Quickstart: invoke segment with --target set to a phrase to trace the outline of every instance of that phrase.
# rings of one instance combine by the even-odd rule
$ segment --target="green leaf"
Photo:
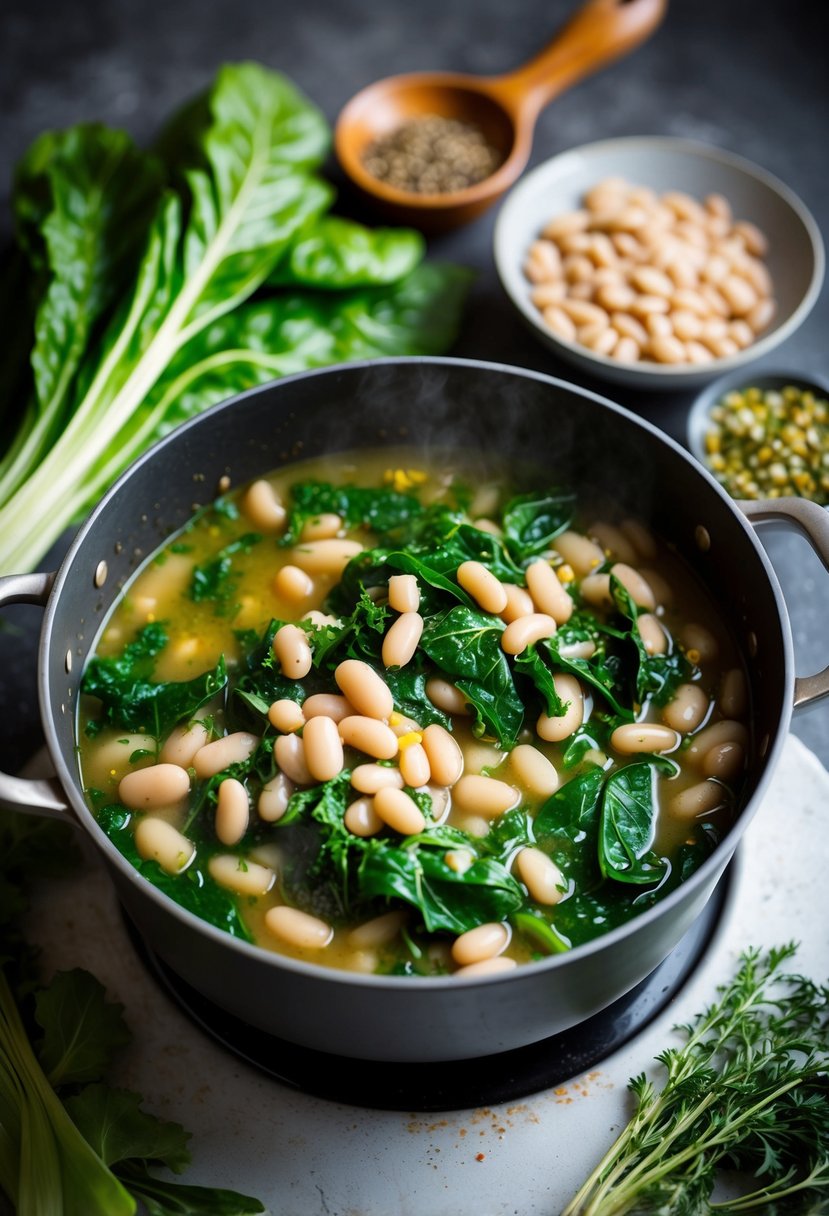
[[[423,838],[413,837],[400,848],[387,842],[380,846],[367,849],[360,867],[360,887],[366,897],[397,897],[417,908],[428,931],[442,930],[459,934],[483,922],[500,921],[522,905],[523,894],[518,883],[500,862],[487,858],[478,858],[462,873],[457,873],[444,860],[447,847],[458,847],[458,839],[452,838],[452,846],[442,839],[435,845],[427,833]],[[462,837],[464,846],[468,847],[470,839]]]
[[[502,519],[505,538],[512,555],[518,561],[525,561],[545,551],[556,536],[570,526],[575,508],[575,496],[572,491],[552,490],[542,495],[531,493],[514,498],[505,506]]]
[[[82,124],[61,132],[45,132],[35,141],[16,168],[12,201],[19,240],[42,287],[34,321],[34,343],[31,354],[35,391],[25,421],[25,438],[16,443],[0,464],[0,502],[6,499],[24,478],[31,465],[45,455],[59,435],[72,406],[73,378],[90,348],[102,317],[127,285],[136,268],[162,190],[161,168],[153,158],[138,150],[127,133],[97,124]]]
[[[377,488],[352,485],[334,485],[328,482],[309,480],[293,484],[290,489],[291,500],[287,526],[280,543],[284,545],[295,545],[306,521],[322,514],[331,513],[339,515],[349,529],[361,525],[372,529],[379,537],[399,529],[423,513],[424,508],[414,495],[402,493],[386,488]]]
[[[129,1091],[111,1088],[103,1084],[92,1084],[65,1100],[66,1109],[84,1138],[107,1165],[111,1166],[128,1160],[143,1160],[165,1165],[178,1174],[191,1162],[187,1144],[190,1136],[179,1124],[161,1120],[141,1109],[142,1096]]]
[[[104,986],[86,970],[74,969],[55,975],[48,986],[37,991],[35,1003],[35,1018],[44,1032],[38,1052],[41,1065],[53,1086],[96,1081],[103,1077],[118,1052],[130,1042],[131,1035],[123,1019],[123,1006],[107,1001]]]
[[[225,686],[227,675],[223,658],[215,667],[187,681],[156,682],[147,677],[152,673],[154,659],[167,643],[167,637],[162,627],[155,623],[144,627],[133,643],[128,644],[120,656],[103,658],[93,657],[87,665],[82,678],[82,692],[97,698],[101,703],[100,721],[128,730],[151,734],[155,738],[164,738],[176,724],[193,717],[199,707],[218,693]]]
[[[666,873],[668,862],[652,853],[658,807],[655,785],[659,770],[675,773],[679,767],[665,757],[654,757],[648,760],[629,764],[609,775],[604,786],[599,841],[599,861],[604,875],[622,882],[648,885],[658,882]]]
[[[480,726],[507,746],[514,744],[523,721],[524,705],[516,689],[507,658],[501,646],[503,623],[499,619],[463,606],[457,606],[428,619],[425,623],[420,645],[424,652],[463,693],[474,708]]]
[[[381,228],[371,229],[353,221],[328,215],[307,226],[296,238],[285,256],[268,278],[269,286],[303,285],[328,290],[336,290],[393,283],[410,273],[420,263],[425,251],[425,240],[419,231],[402,228]]]
[[[245,1216],[266,1211],[265,1207],[256,1199],[227,1189],[196,1186],[155,1178],[140,1163],[130,1163],[116,1168],[117,1173],[131,1193],[141,1200],[148,1216]]]

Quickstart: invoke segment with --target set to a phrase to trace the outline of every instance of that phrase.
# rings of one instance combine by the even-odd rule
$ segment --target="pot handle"
[[[755,500],[737,500],[735,504],[753,525],[777,524],[794,527],[806,537],[825,568],[829,571],[829,511],[808,499],[795,497],[777,499]],[[793,708],[797,709],[808,705],[829,694],[829,665],[814,675],[796,678]]]
[[[75,820],[60,784],[56,778],[26,778],[13,776],[0,771],[0,804],[12,810],[62,819],[75,825]],[[7,604],[20,603],[30,603],[45,607],[55,576],[50,572],[0,577],[0,608]]]

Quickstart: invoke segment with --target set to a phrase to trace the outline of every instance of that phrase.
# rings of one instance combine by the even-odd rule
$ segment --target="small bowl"
[[[494,262],[503,287],[534,334],[558,355],[591,376],[639,389],[694,389],[727,372],[744,368],[776,348],[798,328],[816,302],[824,276],[824,248],[818,226],[807,208],[783,182],[743,158],[704,143],[669,137],[643,136],[600,141],[569,150],[539,165],[514,187],[499,211],[494,232]],[[581,207],[584,193],[603,179],[620,176],[632,185],[648,186],[660,193],[681,190],[701,202],[708,194],[721,194],[731,203],[734,219],[752,221],[768,237],[769,249],[763,259],[771,275],[777,311],[772,323],[752,344],[731,355],[700,364],[623,363],[557,336],[548,328],[530,297],[533,286],[524,275],[523,266],[529,247],[552,217]]]
[[[712,381],[699,393],[689,412],[687,420],[687,446],[694,456],[711,472],[711,465],[705,442],[706,434],[717,425],[711,421],[711,411],[730,392],[756,388],[763,390],[781,390],[790,386],[803,391],[810,391],[818,396],[829,400],[829,381],[821,378],[783,370],[759,369],[756,375],[752,375],[751,369],[740,368]]]

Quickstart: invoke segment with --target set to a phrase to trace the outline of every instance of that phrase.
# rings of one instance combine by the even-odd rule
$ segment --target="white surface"
[[[744,367],[772,351],[802,323],[817,299],[824,276],[824,253],[821,235],[812,215],[787,186],[762,168],[710,144],[658,136],[634,136],[601,141],[569,150],[537,166],[512,189],[498,212],[494,234],[494,260],[502,286],[534,334],[570,363],[609,382],[642,389],[693,389],[732,369]],[[735,219],[751,220],[769,237],[769,252],[765,258],[775,289],[778,313],[771,327],[751,346],[734,355],[703,365],[664,366],[646,362],[627,365],[558,338],[545,324],[530,297],[532,286],[522,269],[529,247],[552,217],[581,207],[584,193],[600,180],[620,176],[634,185],[649,186],[658,191],[681,190],[700,200],[710,193],[722,194],[731,202]]]
[[[35,904],[31,936],[43,946],[46,970],[86,966],[105,983],[112,998],[122,1001],[135,1039],[114,1080],[143,1094],[147,1110],[181,1122],[192,1132],[193,1164],[181,1180],[204,1185],[228,1186],[259,1197],[273,1216],[557,1216],[629,1116],[627,1080],[645,1068],[660,1076],[653,1056],[673,1041],[672,1026],[690,1018],[714,998],[717,985],[730,977],[741,951],[751,945],[776,945],[796,938],[801,944],[793,965],[818,980],[829,978],[829,884],[826,880],[826,818],[829,813],[829,775],[799,740],[790,735],[771,786],[739,846],[732,899],[705,962],[670,1007],[638,1037],[589,1073],[555,1089],[503,1106],[434,1114],[379,1112],[317,1100],[281,1086],[230,1055],[192,1025],[146,974],[127,937],[109,880],[95,853],[72,878],[42,885]]]

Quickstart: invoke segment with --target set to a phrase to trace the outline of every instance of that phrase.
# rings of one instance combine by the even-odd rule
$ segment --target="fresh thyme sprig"
[[[668,1075],[660,1091],[643,1073],[628,1083],[636,1099],[636,1113],[561,1216],[622,1216],[631,1212],[684,1216],[734,1216],[746,1212],[815,1214],[829,1210],[829,987],[783,969],[798,949],[791,942],[763,954],[757,947],[744,952],[732,981],[718,988],[718,999],[686,1025],[674,1027],[686,1041],[656,1057]],[[755,1178],[757,1185],[736,1198],[715,1202],[712,1198],[721,1170]]]

